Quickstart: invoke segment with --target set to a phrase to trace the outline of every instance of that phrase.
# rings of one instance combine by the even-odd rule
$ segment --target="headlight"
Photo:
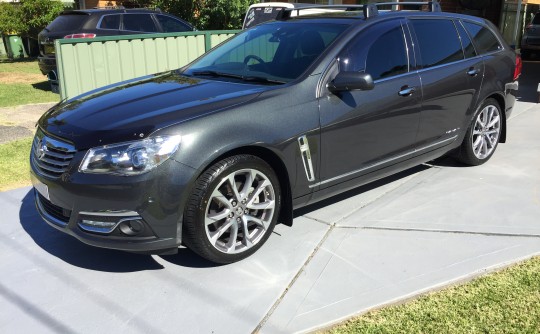
[[[95,173],[127,175],[138,175],[149,171],[158,166],[169,158],[178,148],[181,140],[181,136],[157,136],[142,140],[93,148],[88,151],[80,167],[80,171],[86,173]]]

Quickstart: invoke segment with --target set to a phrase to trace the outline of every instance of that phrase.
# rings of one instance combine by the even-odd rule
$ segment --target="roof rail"
[[[125,7],[123,6],[97,6],[95,7],[91,8],[93,9],[125,9]]]
[[[431,0],[433,1],[423,2],[406,1],[402,2],[392,2],[374,3],[374,5],[379,6],[386,6],[390,5],[397,6],[420,6],[425,5],[429,6],[430,11],[433,12],[441,12],[442,10],[440,4],[437,0]]]
[[[402,2],[394,2],[374,3],[363,5],[309,5],[300,7],[292,8],[286,8],[282,17],[282,19],[287,19],[293,11],[296,11],[298,16],[300,11],[312,9],[334,9],[346,11],[356,11],[362,10],[366,19],[371,17],[375,17],[379,15],[378,6],[421,6],[425,5],[429,6],[430,12],[441,12],[442,10],[438,0],[433,0],[426,2],[414,2],[410,1]]]

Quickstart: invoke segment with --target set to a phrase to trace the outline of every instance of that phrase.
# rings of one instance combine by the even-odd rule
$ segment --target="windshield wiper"
[[[194,76],[204,76],[221,77],[225,77],[239,79],[243,81],[250,82],[264,83],[275,84],[284,84],[287,82],[265,78],[267,77],[255,76],[246,76],[229,73],[215,71],[209,70],[204,71],[197,71],[190,73]]]
[[[222,77],[227,77],[239,79],[243,79],[243,76],[229,73],[213,71],[211,70],[207,70],[203,71],[198,71],[192,72],[192,75],[197,76],[203,76]]]
[[[242,78],[244,81],[253,82],[263,83],[278,84],[284,84],[287,82],[276,80],[270,79],[265,77],[257,76],[245,76]]]

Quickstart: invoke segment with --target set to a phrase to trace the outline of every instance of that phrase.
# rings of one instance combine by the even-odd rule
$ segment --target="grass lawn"
[[[14,60],[0,59],[0,107],[6,107],[34,103],[55,102],[60,100],[59,95],[51,92],[46,76],[42,75],[40,71],[36,60]]]
[[[333,334],[364,333],[443,333],[447,334],[458,333],[540,333],[540,256],[493,274],[478,278],[466,284],[445,289],[422,297],[402,305],[394,306],[371,312],[337,326],[326,333]]]
[[[29,154],[32,142],[32,137],[27,138],[10,142],[0,145],[0,191],[3,191],[23,186],[30,185],[29,172]]]

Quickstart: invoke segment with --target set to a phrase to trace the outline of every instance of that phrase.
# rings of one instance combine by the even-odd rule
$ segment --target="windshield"
[[[191,76],[205,76],[212,78],[230,80],[234,78],[246,81],[254,81],[272,83],[287,83],[299,77],[338,36],[348,27],[343,24],[298,23],[275,22],[258,26],[241,33],[226,43],[210,52],[194,63],[185,70],[184,74]]]

